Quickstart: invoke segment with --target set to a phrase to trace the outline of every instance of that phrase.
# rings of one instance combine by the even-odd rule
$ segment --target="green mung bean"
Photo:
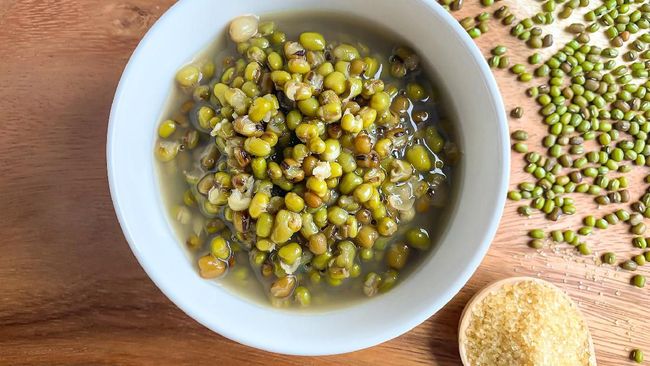
[[[528,58],[528,62],[531,64],[538,64],[541,62],[542,58],[542,56],[538,53],[534,53]]]
[[[516,20],[516,18],[514,14],[507,14],[502,20],[502,24],[507,26],[513,24]],[[523,31],[523,25],[522,27],[522,33]]]
[[[609,225],[607,221],[606,220],[601,218],[601,219],[596,220],[595,225],[596,228],[601,229],[603,230],[608,228]]]
[[[567,27],[566,30],[570,33],[578,34],[584,32],[585,30],[585,26],[581,23],[573,23]]]
[[[623,262],[620,265],[621,268],[628,271],[636,271],[638,267],[637,263],[632,260],[627,260]]]
[[[560,242],[564,240],[562,232],[558,230],[555,230],[551,232],[551,236],[554,242]]]
[[[482,12],[475,18],[480,22],[481,22],[489,20],[491,17],[490,13],[486,12]]]
[[[499,45],[497,46],[491,50],[491,53],[496,56],[500,56],[504,55],[507,51],[507,49],[505,46]]]
[[[616,261],[616,257],[615,253],[611,252],[607,252],[603,254],[602,259],[603,263],[610,264],[608,265],[613,265]]]
[[[509,10],[508,6],[503,6],[499,8],[494,12],[494,14],[495,18],[499,19],[503,19],[505,16],[509,15]]]
[[[585,243],[580,243],[577,247],[578,250],[581,255],[590,255],[592,252],[588,245]]]
[[[605,216],[606,221],[611,225],[614,225],[618,223],[619,221],[618,217],[615,214],[611,213]]]
[[[521,64],[516,64],[511,67],[510,71],[515,74],[519,75],[525,72],[525,66]]]
[[[528,39],[527,44],[530,48],[537,49],[542,48],[543,44],[542,38],[539,36],[532,36]]]
[[[641,249],[645,249],[647,246],[647,242],[645,238],[640,236],[639,237],[635,237],[632,242],[634,246]]]
[[[513,132],[512,137],[513,139],[521,141],[524,141],[528,139],[528,134],[526,131],[522,130],[517,130]]]
[[[461,26],[467,31],[468,31],[473,28],[475,24],[475,20],[473,18],[469,17],[466,17],[460,20],[460,22]]]
[[[633,276],[631,280],[633,285],[639,288],[643,288],[644,287],[646,282],[646,278],[642,275],[637,274]],[[635,350],[632,355],[633,358],[632,358],[635,362],[639,363],[643,361],[643,355],[639,350]]]
[[[518,143],[513,144],[512,149],[513,147],[513,150],[519,153],[524,153],[528,152],[528,146],[525,144],[521,142],[516,142]]]
[[[518,213],[523,216],[530,216],[532,213],[532,209],[529,207],[531,206],[520,206],[517,210]]]
[[[481,34],[487,33],[489,30],[489,25],[488,21],[481,21],[480,23],[479,21],[478,29],[480,30]]]
[[[501,57],[498,64],[498,68],[500,69],[504,69],[508,68],[510,63],[509,58],[509,57],[505,55]]]
[[[582,227],[578,230],[578,234],[584,236],[590,235],[592,233],[593,229],[590,227]]]
[[[646,230],[646,226],[645,224],[641,222],[631,227],[631,232],[636,235],[640,235],[644,234]]]
[[[491,68],[496,68],[499,66],[501,58],[500,56],[493,56],[488,59],[488,63]]]
[[[533,76],[531,73],[525,72],[521,74],[520,74],[518,78],[519,81],[523,82],[527,82],[532,80]]]
[[[615,213],[618,218],[622,221],[628,221],[630,218],[630,214],[626,211],[622,209],[620,209],[615,212]]]
[[[476,28],[471,28],[471,29],[467,31],[470,37],[474,39],[480,37],[481,35],[481,31],[480,29],[475,27]]]
[[[640,254],[635,256],[631,259],[639,266],[644,266],[646,263],[645,256],[642,254]]]

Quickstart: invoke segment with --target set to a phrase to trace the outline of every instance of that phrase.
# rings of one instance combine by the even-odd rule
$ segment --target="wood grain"
[[[464,304],[477,290],[491,281],[514,275],[539,276],[563,288],[577,301],[590,324],[600,365],[623,365],[632,346],[650,350],[645,317],[650,299],[649,291],[629,287],[629,275],[608,267],[597,266],[592,258],[578,259],[569,248],[547,249],[539,253],[526,248],[525,232],[531,227],[548,225],[539,215],[525,221],[515,213],[516,204],[508,203],[497,237],[478,271],[460,293],[437,314],[407,334],[371,349],[334,357],[304,358],[271,354],[239,345],[205,329],[172,305],[149,280],[132,255],[115,218],[108,190],[105,165],[105,137],[110,105],[121,71],[141,36],[174,1],[170,0],[0,0],[0,117],[0,235],[0,365],[146,365],[150,364],[297,365],[349,364],[354,365],[459,365],[456,328]],[[495,73],[508,109],[521,104],[527,111],[525,118],[511,122],[511,130],[524,127],[532,132],[531,147],[540,148],[538,141],[545,129],[519,84],[505,71]],[[507,29],[492,22],[492,30],[477,41],[486,55],[496,43],[506,44],[513,61],[523,61],[529,52],[522,43],[507,35]],[[588,239],[596,250],[615,247],[620,255],[630,252],[629,236],[621,225]],[[520,16],[536,12],[538,2],[509,0],[497,4],[510,4]],[[515,155],[512,165],[512,184],[525,179],[521,159]],[[479,1],[467,1],[462,11],[453,14],[459,18],[480,13]],[[597,210],[587,199],[578,203],[580,212],[607,213],[611,208]],[[560,220],[553,228],[575,227],[578,216]],[[634,198],[641,190],[641,177],[648,172],[638,168]]]

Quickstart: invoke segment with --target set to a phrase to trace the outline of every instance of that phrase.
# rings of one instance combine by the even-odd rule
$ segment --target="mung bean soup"
[[[161,116],[154,153],[157,160],[161,192],[173,227],[201,276],[255,301],[280,307],[295,306],[315,308],[344,305],[389,291],[425,257],[445,227],[446,210],[452,197],[451,177],[461,154],[453,140],[453,124],[432,81],[408,43],[371,24],[333,14],[300,14],[261,19],[250,14],[233,19],[227,33],[177,72],[167,108]]]

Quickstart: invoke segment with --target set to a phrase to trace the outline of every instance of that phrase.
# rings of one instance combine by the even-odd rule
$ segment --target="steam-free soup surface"
[[[247,223],[233,224],[243,216],[233,213],[228,203],[210,206],[215,210],[207,213],[203,205],[211,199],[199,192],[206,176],[213,180],[213,174],[236,175],[229,165],[236,164],[236,159],[224,151],[232,137],[221,138],[212,124],[205,130],[196,127],[204,106],[214,112],[207,115],[215,121],[227,120],[234,125],[232,110],[225,108],[214,94],[215,85],[221,83],[231,88],[237,72],[227,81],[229,70],[241,58],[249,66],[244,44],[234,44],[225,33],[185,65],[201,72],[199,82],[193,83],[192,74],[181,70],[170,92],[169,100],[162,114],[156,148],[161,194],[179,244],[186,248],[188,258],[204,277],[217,277],[208,280],[256,303],[281,307],[303,307],[311,309],[329,309],[377,296],[403,281],[431,253],[444,230],[453,190],[452,171],[458,160],[458,149],[453,142],[453,120],[444,107],[444,99],[421,63],[414,67],[406,52],[409,42],[397,38],[384,28],[336,14],[291,13],[268,16],[260,19],[258,36],[245,43],[265,45],[266,41],[257,39],[264,32],[269,44],[267,55],[274,49],[283,58],[283,71],[288,68],[284,45],[277,42],[282,31],[288,41],[311,40],[300,36],[305,32],[316,32],[322,35],[328,47],[320,52],[335,70],[362,65],[366,68],[360,75],[347,74],[348,79],[359,78],[364,84],[364,93],[349,100],[367,112],[374,104],[371,96],[364,97],[367,82],[382,79],[384,91],[390,96],[390,108],[370,126],[357,132],[340,118],[324,122],[319,114],[311,118],[302,113],[302,123],[320,124],[324,127],[323,140],[331,140],[333,128],[343,132],[336,136],[341,143],[341,156],[328,162],[327,154],[310,151],[311,142],[302,140],[296,126],[276,135],[278,142],[266,157],[245,153],[253,162],[240,170],[258,185],[264,180],[269,181],[269,197],[282,197],[287,204],[269,211],[285,210],[290,215],[317,216],[318,208],[308,206],[317,195],[310,194],[309,175],[294,183],[291,189],[267,177],[271,162],[283,163],[288,157],[284,148],[303,144],[312,158],[303,157],[299,167],[304,167],[305,158],[315,160],[328,169],[336,164],[348,168],[350,156],[357,167],[351,173],[364,177],[377,171],[384,175],[381,185],[375,189],[380,195],[385,217],[390,217],[395,227],[381,222],[381,213],[368,207],[362,192],[341,193],[346,172],[332,181],[323,201],[335,194],[339,198],[326,205],[329,210],[343,206],[348,221],[353,221],[357,231],[373,232],[371,247],[354,237],[337,237],[356,233],[349,222],[337,226],[333,222],[317,227],[317,232],[328,240],[327,252],[331,257],[320,270],[314,264],[323,257],[311,251],[310,240],[299,231],[287,242],[277,243],[254,234],[259,221],[250,205],[243,212]],[[279,112],[284,116],[259,121],[258,125],[270,132],[280,118],[286,127],[289,113],[293,110],[301,111],[300,102],[290,100],[285,90],[274,82],[271,94],[279,101]],[[337,61],[334,49],[341,44],[355,46],[361,60],[376,60],[375,70],[370,74],[369,63]],[[273,287],[279,270],[296,282],[287,295]],[[280,248],[294,242],[300,250],[298,265],[286,263],[288,250]],[[371,153],[361,155],[354,144],[370,141]],[[261,72],[272,74],[268,59],[259,63]],[[348,249],[353,250],[350,264],[339,258]],[[296,212],[292,199],[300,197],[304,208]],[[220,269],[222,265],[225,272],[212,276],[204,268]],[[325,85],[321,90],[311,89],[317,100],[327,89]],[[237,230],[248,226],[248,233],[237,238]],[[270,33],[267,21],[275,22],[274,33]],[[265,169],[262,173],[251,170],[262,164]],[[252,106],[261,95],[255,95],[249,98]],[[253,137],[233,134],[244,141]],[[322,70],[312,65],[314,75]],[[341,100],[343,111],[350,105]]]

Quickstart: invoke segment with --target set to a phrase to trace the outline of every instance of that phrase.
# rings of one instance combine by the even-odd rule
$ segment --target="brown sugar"
[[[465,347],[469,364],[473,366],[485,365],[496,366],[504,365],[513,366],[524,365],[529,366],[595,365],[589,331],[578,309],[568,296],[556,288],[541,281],[527,280],[505,284],[489,294],[473,307],[469,324],[465,332]]]

